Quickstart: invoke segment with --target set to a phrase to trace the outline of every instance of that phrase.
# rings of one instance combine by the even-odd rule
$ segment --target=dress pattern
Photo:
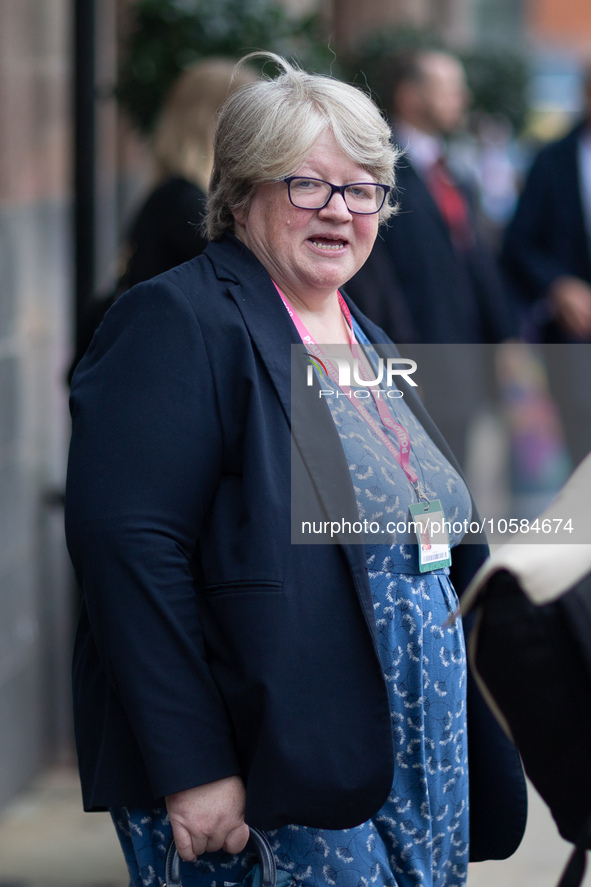
[[[446,569],[419,573],[417,546],[406,536],[366,546],[366,561],[374,607],[380,659],[389,697],[395,752],[395,768],[391,793],[383,807],[369,821],[347,830],[318,830],[295,824],[268,833],[283,881],[309,887],[464,887],[467,878],[469,830],[466,712],[466,658],[461,620],[445,625],[459,603]],[[417,493],[398,464],[346,397],[328,398],[328,403],[343,446],[355,490],[360,517],[378,521],[408,521],[410,504],[417,501]],[[458,522],[470,519],[470,497],[464,483],[428,436],[402,398],[388,402],[397,421],[405,425],[411,436],[411,463],[419,475],[419,490],[430,499],[440,498],[447,520]],[[143,810],[116,807],[111,812],[128,865],[132,887],[161,887],[164,879],[164,852],[172,830],[165,809]],[[205,887],[241,882],[255,861],[249,852],[232,857],[222,853],[206,854],[183,868],[183,887]],[[380,421],[372,399],[363,403]],[[356,325],[357,339],[369,348],[366,338]],[[452,546],[460,541],[460,535],[451,537]]]

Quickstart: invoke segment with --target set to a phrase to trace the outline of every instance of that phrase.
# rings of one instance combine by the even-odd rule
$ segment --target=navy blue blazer
[[[74,656],[75,727],[85,808],[100,809],[113,805],[152,805],[167,794],[239,773],[247,784],[246,822],[268,829],[294,822],[322,828],[348,828],[372,816],[386,799],[392,783],[393,747],[387,694],[378,657],[370,591],[362,545],[295,545],[290,540],[290,349],[299,337],[262,264],[231,234],[208,247],[203,255],[129,291],[111,308],[74,376],[71,401],[73,427],[66,495],[66,528],[69,549],[84,596]],[[473,858],[506,856],[516,848],[524,828],[524,782],[516,752],[478,700],[471,706],[483,723],[470,730],[470,756],[478,795],[471,799]],[[296,442],[294,458],[303,460],[298,474],[309,498],[323,502],[323,475],[337,467],[339,484],[350,484],[349,472],[328,408],[319,465],[318,440]],[[485,544],[459,546],[454,557],[454,581],[460,590],[487,553]],[[385,344],[388,338],[351,304],[351,310],[371,340]],[[452,458],[419,402],[409,392],[413,408],[438,445]]]
[[[545,297],[550,286],[561,276],[575,276],[591,283],[591,253],[581,195],[578,151],[580,135],[586,123],[580,123],[563,138],[544,147],[537,156],[529,173],[514,215],[505,232],[503,252],[503,260],[525,305],[529,306]],[[553,327],[548,340],[563,341],[565,337],[557,327]]]
[[[400,211],[379,234],[369,259],[347,285],[347,291],[363,311],[382,326],[389,336],[398,342],[423,343],[493,343],[501,341],[517,331],[514,313],[508,292],[493,254],[479,235],[471,195],[465,191],[475,243],[462,253],[453,244],[448,227],[426,185],[407,158],[403,158],[396,172],[397,196]]]

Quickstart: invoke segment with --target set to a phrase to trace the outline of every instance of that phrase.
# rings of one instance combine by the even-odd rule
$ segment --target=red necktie
[[[453,242],[460,248],[465,248],[470,245],[472,239],[471,234],[467,201],[461,192],[453,183],[444,159],[440,159],[430,167],[427,178],[427,184],[430,192],[450,232]]]

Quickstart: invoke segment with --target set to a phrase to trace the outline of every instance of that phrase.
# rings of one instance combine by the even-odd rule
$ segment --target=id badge
[[[426,572],[446,567],[451,565],[451,552],[448,535],[445,525],[445,519],[441,503],[438,498],[427,503],[423,501],[409,505],[411,518],[415,525],[415,529],[419,550],[419,566],[420,572]]]

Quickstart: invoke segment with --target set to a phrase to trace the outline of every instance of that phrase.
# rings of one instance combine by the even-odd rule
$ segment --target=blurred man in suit
[[[480,235],[471,190],[451,172],[447,164],[445,138],[463,124],[469,98],[464,72],[460,62],[448,53],[414,49],[391,59],[384,78],[385,90],[391,98],[390,111],[394,137],[405,153],[396,172],[400,212],[378,241],[368,262],[346,288],[368,314],[379,312],[388,334],[396,341],[437,342],[498,342],[514,331],[505,289],[493,255]]]
[[[586,76],[585,89],[586,105],[584,118],[563,138],[547,145],[540,151],[532,166],[514,216],[505,233],[504,259],[528,307],[533,310],[531,321],[536,327],[536,337],[549,342],[591,342],[591,254],[589,240],[591,233],[591,69]]]
[[[527,179],[514,216],[505,233],[504,261],[525,306],[525,334],[527,338],[557,346],[546,349],[550,383],[561,413],[573,462],[578,463],[591,447],[591,272],[591,67],[584,78],[584,118],[563,138],[545,146],[536,157]]]
[[[479,230],[471,191],[451,172],[446,159],[446,137],[460,127],[464,120],[469,98],[464,71],[458,59],[448,53],[423,49],[405,52],[391,59],[386,69],[383,86],[385,95],[390,97],[390,112],[394,137],[405,153],[396,172],[400,211],[377,241],[368,262],[345,287],[361,308],[398,342],[429,343],[490,343],[502,341],[516,330],[505,288],[495,260]],[[466,426],[481,398],[484,385],[484,372],[476,348],[456,353],[449,350],[445,367],[438,365],[424,373],[425,399],[461,461],[463,456]]]

